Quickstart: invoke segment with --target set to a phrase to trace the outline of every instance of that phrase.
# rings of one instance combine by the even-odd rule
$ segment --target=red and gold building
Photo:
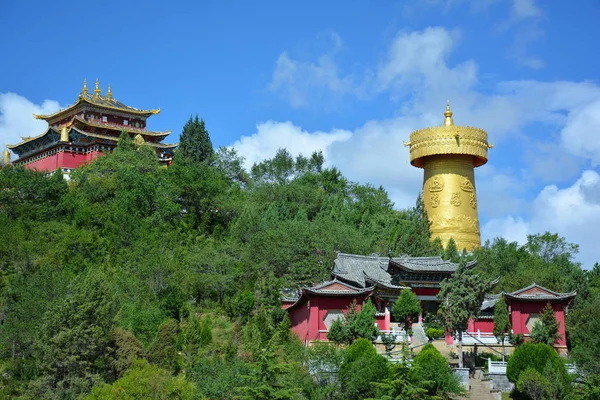
[[[46,172],[61,170],[66,176],[72,170],[115,148],[119,137],[123,131],[128,133],[134,142],[139,145],[147,145],[154,149],[161,164],[170,165],[177,144],[166,144],[162,142],[171,131],[160,132],[147,130],[147,118],[159,113],[161,109],[142,110],[131,107],[115,99],[109,85],[106,95],[102,95],[97,79],[94,93],[89,93],[85,79],[84,86],[75,103],[50,115],[33,115],[37,119],[41,119],[49,124],[45,132],[37,136],[23,137],[23,142],[6,147],[19,157],[12,164],[22,165],[26,168]],[[11,157],[5,152],[5,160]]]

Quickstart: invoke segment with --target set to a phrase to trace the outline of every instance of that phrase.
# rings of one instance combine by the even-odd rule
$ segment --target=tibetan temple
[[[171,163],[176,144],[167,144],[161,143],[171,131],[157,132],[146,129],[148,117],[159,113],[160,109],[142,110],[128,106],[114,98],[109,84],[106,95],[102,95],[97,79],[94,93],[89,93],[86,82],[75,103],[51,115],[33,115],[37,119],[45,120],[48,124],[46,131],[38,136],[24,137],[22,143],[6,146],[19,158],[12,163],[40,171],[49,172],[60,170],[66,175],[72,170],[115,148],[119,137],[123,131],[127,132],[136,144],[149,146],[154,149],[161,164],[167,165]],[[8,150],[5,154],[5,162],[10,161]]]
[[[313,287],[305,287],[293,296],[288,295],[282,298],[283,307],[288,311],[293,330],[306,343],[316,340],[325,340],[327,332],[333,320],[342,315],[343,311],[355,300],[359,306],[367,298],[372,298],[377,310],[376,320],[380,330],[387,331],[391,329],[391,305],[398,296],[401,290],[413,290],[420,301],[423,312],[436,312],[440,301],[436,296],[440,289],[439,283],[457,270],[458,264],[443,260],[441,257],[381,257],[377,255],[366,256],[342,253],[338,253],[332,272],[332,280]],[[476,261],[467,263],[466,268],[474,268]]]

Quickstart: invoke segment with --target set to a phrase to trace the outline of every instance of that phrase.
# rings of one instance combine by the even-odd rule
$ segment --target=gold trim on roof
[[[84,120],[79,117],[74,117],[72,121],[76,121],[81,123],[87,125],[99,128],[122,131],[123,130],[134,133],[139,133],[145,136],[159,137],[163,136],[167,136],[171,134],[171,131],[150,131],[130,126],[113,126],[106,124],[93,122]]]
[[[68,111],[80,104],[85,102],[91,105],[122,112],[137,115],[147,116],[160,114],[161,109],[142,110],[131,107],[128,108],[110,105],[111,104],[102,103],[103,96],[101,96],[97,99],[80,96],[78,100],[74,103],[52,114],[33,114],[34,118],[38,119],[47,120],[51,119]]]

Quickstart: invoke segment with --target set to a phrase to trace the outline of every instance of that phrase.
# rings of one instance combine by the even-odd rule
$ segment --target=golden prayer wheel
[[[410,147],[410,161],[413,166],[424,169],[423,200],[431,225],[431,240],[439,237],[445,247],[452,237],[460,251],[465,248],[469,251],[481,245],[474,172],[474,168],[487,163],[487,150],[492,147],[488,142],[487,133],[479,128],[464,126],[454,126],[449,104],[444,114],[445,118],[444,125],[417,130],[410,135],[410,141],[404,144]]]

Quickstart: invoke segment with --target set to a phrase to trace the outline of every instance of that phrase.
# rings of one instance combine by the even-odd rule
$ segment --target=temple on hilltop
[[[445,247],[452,237],[459,251],[463,249],[472,250],[481,245],[474,172],[474,168],[483,165],[487,162],[487,150],[493,146],[488,143],[487,133],[483,129],[466,126],[455,126],[449,104],[444,114],[444,125],[421,129],[411,133],[409,142],[404,143],[410,148],[410,161],[413,166],[424,169],[424,175],[422,197],[431,225],[431,241],[439,237]]]
[[[101,93],[97,78],[94,93],[89,93],[86,80],[75,103],[50,115],[33,115],[37,119],[45,120],[49,125],[44,133],[36,136],[22,137],[22,142],[14,145],[8,145],[4,155],[5,164],[10,162],[9,148],[19,158],[12,163],[26,168],[46,172],[60,170],[67,176],[71,170],[98,157],[103,153],[113,151],[122,132],[127,132],[137,145],[147,145],[154,149],[160,164],[170,165],[177,144],[166,144],[162,142],[171,131],[160,132],[147,130],[147,118],[159,113],[161,109],[142,110],[127,105],[115,99],[109,84],[106,96]]]
[[[327,333],[332,322],[343,314],[352,302],[356,300],[358,311],[366,298],[371,298],[377,310],[376,322],[380,330],[387,332],[392,330],[391,305],[397,298],[402,290],[413,290],[421,304],[422,315],[437,312],[440,301],[436,296],[440,289],[440,281],[449,277],[458,269],[458,264],[445,260],[440,257],[410,257],[406,255],[399,257],[381,257],[377,255],[366,256],[342,253],[338,253],[332,272],[332,280],[310,287],[301,288],[298,292],[282,296],[283,308],[288,311],[293,331],[307,344],[316,340],[326,340]],[[467,263],[466,268],[473,268],[477,264],[475,260]]]

